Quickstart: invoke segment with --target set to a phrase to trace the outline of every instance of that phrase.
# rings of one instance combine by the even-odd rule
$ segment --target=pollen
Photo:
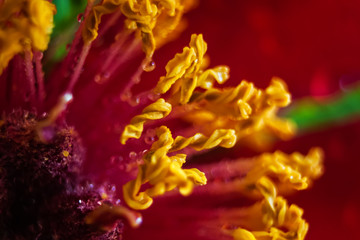
[[[62,153],[64,157],[68,157],[69,156],[69,152],[65,150],[62,152]]]
[[[313,180],[321,176],[323,171],[322,166],[323,153],[321,149],[317,148],[312,148],[306,156],[296,152],[290,155],[285,154],[279,151],[272,154],[268,153],[261,155],[254,160],[254,165],[243,180],[240,189],[243,194],[254,197],[260,197],[264,199],[243,211],[245,216],[244,225],[247,228],[240,227],[230,233],[236,240],[284,239],[286,240],[295,239],[303,240],[308,230],[308,223],[302,218],[303,210],[297,206],[293,204],[289,206],[286,200],[278,195],[293,190],[302,190],[307,188],[311,184]]]
[[[206,89],[210,89],[215,81],[221,84],[225,82],[229,77],[229,69],[225,66],[219,66],[209,70],[203,71],[204,66],[207,62],[204,57],[207,50],[207,44],[204,40],[202,34],[192,34],[189,46],[184,48],[182,53],[176,54],[174,58],[167,64],[165,68],[167,72],[165,76],[161,77],[157,85],[154,90],[155,93],[163,94],[169,91],[170,88],[173,87],[173,94],[179,99],[176,101],[183,105],[189,102],[190,99],[193,94],[196,87],[200,87]]]
[[[178,187],[180,193],[185,196],[189,195],[192,191],[194,185],[203,185],[207,182],[205,175],[197,169],[181,169],[186,160],[186,154],[179,154],[168,156],[168,154],[174,146],[174,142],[177,142],[172,137],[170,130],[167,127],[163,126],[157,129],[158,141],[154,142],[148,154],[143,157],[144,164],[139,166],[137,178],[125,184],[123,188],[124,199],[129,206],[134,209],[145,209],[151,206],[153,202],[153,197],[161,195]],[[151,186],[144,191],[140,190],[142,186],[147,183]]]
[[[125,128],[123,132],[120,140],[122,144],[125,144],[128,139],[130,138],[134,138],[139,139],[143,131],[143,127],[144,123],[150,120],[156,120],[161,119],[165,117],[170,113],[172,109],[171,104],[167,103],[164,99],[160,98],[156,102],[151,104],[145,108],[142,112],[142,114],[138,115],[131,119],[131,122]]]
[[[0,75],[9,62],[15,55],[32,49],[42,51],[46,50],[50,39],[50,35],[54,26],[53,23],[53,16],[56,12],[55,5],[45,0],[5,0],[0,7]]]
[[[288,106],[291,100],[291,96],[284,81],[277,77],[272,78],[270,85],[264,90],[256,88],[253,84],[243,80],[236,87],[222,88],[215,88],[214,83],[222,84],[229,79],[229,69],[225,66],[219,66],[209,69],[204,69],[207,64],[205,54],[207,49],[207,45],[202,35],[192,34],[189,47],[185,47],[182,53],[177,54],[166,66],[166,75],[160,78],[159,82],[153,90],[154,94],[164,94],[170,92],[170,96],[165,99],[161,98],[144,109],[142,114],[135,116],[125,128],[121,138],[123,145],[130,138],[140,138],[145,124],[152,120],[159,120],[169,115],[174,108],[181,109],[182,114],[180,118],[192,124],[209,136],[217,129],[231,129],[235,131],[237,140],[246,139],[250,142],[262,142],[260,138],[266,135],[275,135],[282,139],[289,139],[295,134],[295,126],[291,121],[277,117],[277,113],[280,108]]]
[[[151,121],[166,119],[167,116],[191,123],[195,132],[189,137],[177,136],[173,139],[170,129],[163,125],[157,129],[158,140],[151,147],[148,154],[144,155],[144,164],[139,166],[137,178],[127,183],[123,189],[125,202],[134,209],[146,209],[152,204],[153,198],[177,188],[182,195],[189,195],[196,184],[206,184],[205,174],[196,169],[181,169],[186,158],[186,154],[175,154],[175,152],[190,148],[200,151],[217,147],[231,148],[241,139],[252,137],[256,138],[258,134],[262,136],[264,130],[283,139],[291,137],[295,131],[293,124],[289,121],[276,116],[278,109],[286,106],[290,103],[291,97],[284,82],[280,78],[274,77],[271,82],[269,87],[264,90],[258,89],[251,83],[244,80],[234,87],[224,88],[216,88],[215,84],[221,85],[229,79],[229,69],[225,65],[207,69],[208,62],[206,57],[207,45],[202,35],[193,34],[188,47],[184,48],[182,53],[177,54],[165,67],[166,75],[161,78],[152,92],[155,94],[166,95],[166,98],[160,98],[143,109],[142,113],[133,117],[128,125],[126,125],[120,139],[122,144],[126,144],[127,140],[131,138],[140,139],[145,125]],[[261,159],[262,163],[258,164],[260,170],[255,168],[253,177],[251,173],[247,179],[260,189],[269,201],[275,201],[276,195],[276,190],[266,177],[268,172],[273,172],[280,175],[299,188],[305,188],[309,183],[309,179],[303,176],[309,167],[307,163],[311,164],[310,160],[302,163],[302,158],[297,155],[289,159],[277,152],[275,156],[277,160],[273,162],[272,157],[267,163],[265,155]],[[283,170],[284,166],[291,161],[297,162]],[[303,166],[302,171],[297,171],[296,164]],[[142,191],[144,184],[151,185],[148,189]],[[263,177],[260,181],[251,178]]]

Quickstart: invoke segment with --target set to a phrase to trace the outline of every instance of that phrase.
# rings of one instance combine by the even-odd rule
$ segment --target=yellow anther
[[[252,233],[244,229],[240,228],[237,229],[232,233],[234,238],[234,240],[256,240],[256,239]]]
[[[188,1],[178,0],[104,0],[103,2],[93,7],[92,11],[86,20],[85,28],[83,32],[83,38],[85,43],[89,43],[95,40],[98,34],[98,29],[102,15],[112,13],[119,9],[123,15],[124,14],[127,19],[125,22],[125,27],[131,31],[137,30],[143,42],[143,50],[148,58],[151,58],[157,46],[157,41],[163,41],[179,24],[183,14],[192,3]]]
[[[158,140],[152,146],[148,154],[144,155],[144,164],[139,167],[139,171],[136,179],[131,181],[124,185],[123,189],[124,199],[131,208],[138,209],[147,209],[153,202],[153,197],[160,195],[177,188],[182,195],[188,195],[192,192],[194,185],[202,185],[206,184],[206,178],[204,174],[197,169],[182,169],[182,165],[185,163],[186,155],[182,154],[178,154],[170,157],[167,155],[174,142],[169,129],[163,126],[157,129]],[[150,187],[144,191],[140,191],[142,185],[147,183],[152,187]]]
[[[288,205],[286,200],[276,195],[283,190],[283,184],[288,188],[297,189],[302,189],[308,186],[312,180],[318,177],[322,172],[321,161],[322,163],[322,151],[318,148],[314,148],[309,151],[306,157],[296,152],[290,155],[279,152],[272,154],[264,154],[255,159],[254,166],[245,177],[243,189],[245,193],[255,189],[263,198],[263,200],[246,209],[244,224],[246,230],[242,227],[230,232],[235,240],[255,240],[272,239],[291,240],[295,239],[299,240],[303,240],[308,230],[308,225],[302,217],[303,213],[302,209],[295,205]]]
[[[291,100],[291,96],[288,92],[286,85],[283,81],[283,80],[277,77],[273,77],[273,78],[270,85],[266,90],[266,94],[268,95],[267,99],[267,103],[270,105],[281,107],[286,107],[284,106],[290,105],[289,104]]]
[[[318,148],[314,148],[309,151],[308,156],[304,156],[299,153],[295,153],[288,155],[278,151],[273,154],[264,154],[258,157],[255,161],[253,169],[248,173],[245,179],[248,185],[252,185],[265,176],[267,176],[276,179],[277,184],[279,189],[294,189],[301,190],[307,188],[312,182],[312,180],[318,178],[322,173],[322,150]]]
[[[143,127],[146,122],[150,120],[154,120],[161,119],[168,115],[171,111],[172,108],[170,104],[166,102],[165,101],[165,100],[161,98],[156,101],[156,102],[151,104],[145,108],[142,112],[143,113],[132,118],[129,125],[125,126],[125,128],[120,139],[121,143],[124,145],[129,138],[134,138],[139,139],[143,131]]]
[[[308,225],[302,217],[303,213],[302,209],[295,205],[288,206],[286,200],[280,197],[277,197],[274,202],[275,209],[270,208],[265,200],[251,208],[251,218],[255,219],[259,218],[263,220],[263,226],[256,225],[253,231],[247,230],[241,227],[233,231],[232,234],[235,240],[255,240],[272,239],[291,240],[295,239],[299,240],[303,240],[308,230]]]
[[[98,28],[101,21],[101,17],[105,14],[109,14],[115,12],[124,1],[125,0],[104,0],[103,2],[93,7],[89,15],[85,20],[85,26],[82,33],[83,41],[84,39],[85,44],[89,44],[90,43],[97,38],[98,34]]]
[[[205,149],[210,149],[219,146],[227,148],[230,148],[234,146],[236,142],[236,134],[234,130],[230,129],[216,129],[210,137],[207,137],[200,133],[198,133],[191,137],[187,138],[181,136],[177,136],[170,151],[178,151],[188,146],[193,148],[199,151]]]
[[[204,110],[208,111],[217,116],[225,116],[230,119],[236,120],[247,119],[253,111],[252,108],[257,108],[261,101],[262,92],[255,88],[253,84],[246,81],[242,81],[237,87],[233,88],[227,88],[222,90],[213,88],[206,91],[202,93],[195,93],[190,103],[198,103],[202,105]]]
[[[169,89],[173,87],[173,95],[179,94],[177,102],[184,104],[188,103],[196,87],[200,87],[206,89],[213,87],[214,80],[221,84],[227,80],[229,76],[229,69],[225,66],[219,66],[205,71],[201,70],[204,63],[204,56],[207,50],[207,45],[203,38],[202,34],[197,35],[193,33],[189,46],[184,48],[182,53],[176,54],[174,58],[168,62],[165,68],[166,70],[166,75],[160,78],[158,83],[154,90],[155,93],[163,94],[169,91]]]
[[[55,5],[45,0],[5,0],[0,7],[0,75],[7,64],[16,54],[32,49],[43,51],[46,50],[49,42],[53,26],[53,16],[56,11]]]
[[[62,153],[64,157],[68,157],[69,156],[69,152],[65,150],[63,151],[62,152]]]
[[[212,69],[208,69],[201,73],[198,78],[198,86],[204,89],[208,89],[212,88],[215,81],[220,84],[222,84],[226,82],[228,80],[229,76],[229,68],[226,66],[218,66]]]

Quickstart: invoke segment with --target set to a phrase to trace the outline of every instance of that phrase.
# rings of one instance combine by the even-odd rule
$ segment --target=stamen
[[[236,135],[234,130],[230,129],[216,129],[209,138],[200,133],[198,133],[191,137],[187,138],[180,136],[176,137],[170,152],[178,151],[188,146],[193,148],[198,151],[205,149],[210,149],[219,146],[227,148],[230,148],[234,146],[236,142]]]
[[[231,233],[235,240],[251,240],[274,239],[294,240],[293,239],[303,240],[308,230],[308,223],[302,218],[303,210],[297,206],[293,204],[289,207],[286,201],[282,197],[277,197],[274,204],[277,208],[274,210],[268,210],[266,206],[263,202],[251,209],[251,213],[258,215],[256,218],[262,219],[268,222],[268,226],[265,225],[262,230],[248,231],[243,228],[239,228],[235,230]],[[285,232],[279,229],[285,229],[288,231]],[[252,216],[253,219],[256,216]],[[255,213],[255,208],[257,209]]]
[[[4,1],[0,7],[0,74],[2,73],[4,68],[8,65],[8,63],[16,54],[21,53],[31,49],[42,51],[46,50],[49,41],[53,26],[53,16],[56,11],[55,5],[45,0],[31,0],[27,1],[21,0]]]
[[[85,44],[89,44],[90,43],[96,39],[98,35],[98,28],[101,21],[102,14],[103,15],[112,13],[116,11],[122,3],[120,1],[114,0],[105,0],[99,4],[93,7],[92,8],[88,18],[86,19],[85,24],[86,27],[83,30],[82,34]]]
[[[292,189],[301,190],[305,189],[311,184],[313,179],[316,179],[321,176],[323,171],[322,166],[322,162],[323,154],[321,148],[312,148],[306,156],[304,156],[296,152],[290,155],[287,155],[279,151],[272,154],[265,153],[256,158],[255,160],[253,169],[249,171],[244,181],[244,189],[248,189],[248,186],[254,185],[261,178],[265,176],[275,178],[277,179],[276,184],[278,189],[280,189],[284,191]]]
[[[30,100],[32,103],[35,99],[35,77],[34,73],[32,55],[33,55],[31,51],[29,49],[25,51],[25,61],[24,59],[25,71],[26,75],[29,82],[30,90]]]
[[[173,31],[180,22],[183,12],[194,4],[190,2],[159,0],[161,1],[141,1],[127,0],[123,1],[113,0],[104,0],[103,2],[93,7],[92,11],[89,17],[86,21],[86,27],[83,32],[83,38],[85,43],[89,43],[96,39],[98,33],[98,29],[102,15],[113,13],[119,8],[122,14],[124,14],[127,19],[125,22],[125,27],[131,31],[137,31],[137,35],[141,37],[143,45],[143,50],[145,53],[147,58],[151,59],[156,47],[156,41],[160,41]]]
[[[46,142],[48,141],[47,137],[45,136],[43,132],[44,128],[45,128],[53,124],[61,114],[62,113],[66,110],[68,104],[72,101],[73,97],[71,93],[64,93],[60,98],[58,102],[55,107],[53,107],[47,117],[43,120],[38,122],[37,128],[37,132],[39,137],[41,141]]]
[[[75,85],[82,71],[83,66],[85,62],[87,56],[91,47],[91,45],[89,44],[85,44],[87,45],[84,45],[80,54],[79,57],[78,61],[73,71],[74,71],[71,77],[68,87],[66,91],[68,92],[72,92]]]
[[[130,31],[125,30],[115,36],[115,41],[110,47],[107,52],[106,56],[107,56],[105,61],[104,64],[102,64],[100,72],[94,77],[102,80],[101,82],[97,81],[99,83],[104,83],[104,78],[102,77],[106,74],[109,78],[110,77],[109,70],[109,66],[113,65],[115,57],[119,54],[121,49],[123,49],[124,44],[130,35]],[[118,65],[116,68],[119,67]]]
[[[164,194],[166,192],[178,188],[180,193],[185,196],[190,194],[195,184],[200,185],[206,184],[206,178],[204,174],[197,169],[183,169],[181,168],[185,161],[186,155],[182,154],[178,154],[170,157],[167,155],[173,146],[174,140],[169,129],[163,126],[157,129],[158,140],[152,146],[148,154],[144,155],[144,164],[139,167],[139,171],[136,179],[131,181],[124,185],[123,189],[124,199],[129,206],[135,209],[144,209],[149,208],[153,201],[153,197]],[[147,182],[151,187],[144,191],[140,191],[141,186]]]
[[[142,114],[135,116],[125,128],[120,139],[121,143],[124,145],[129,138],[134,138],[139,139],[143,131],[143,126],[146,121],[150,120],[154,120],[161,119],[166,116],[171,112],[171,105],[163,100],[165,99],[160,98],[160,99],[146,107],[143,111]]]
[[[108,231],[112,229],[114,223],[119,219],[125,218],[127,220],[131,227],[135,228],[139,227],[142,222],[142,218],[141,214],[130,210],[122,206],[111,206],[106,204],[102,204],[102,205],[90,213],[85,217],[85,224],[93,225],[100,229],[104,231]]]
[[[242,225],[234,231],[230,230],[224,231],[233,236],[235,240],[251,240],[274,239],[283,239],[287,240],[296,239],[303,240],[308,229],[308,225],[302,218],[303,210],[295,205],[288,206],[286,200],[281,197],[277,196],[278,192],[284,192],[292,189],[301,190],[307,188],[313,179],[318,178],[322,172],[321,161],[322,163],[322,151],[318,148],[312,148],[306,157],[298,153],[287,155],[278,151],[273,154],[266,153],[254,159],[254,165],[243,180],[241,180],[242,184],[238,185],[242,193],[249,196],[253,196],[257,194],[264,199],[250,207],[243,209],[240,218],[236,224]],[[282,231],[286,228],[287,232]]]
[[[35,68],[37,84],[38,84],[38,99],[41,104],[45,98],[44,79],[44,74],[43,74],[41,61],[43,57],[43,53],[39,51],[35,51],[33,52],[34,56]]]

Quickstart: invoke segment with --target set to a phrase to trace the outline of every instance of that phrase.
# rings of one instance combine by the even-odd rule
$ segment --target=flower
[[[277,115],[278,111],[290,103],[291,97],[284,80],[272,76],[269,86],[260,88],[249,82],[229,80],[229,68],[224,65],[209,67],[206,38],[201,34],[192,34],[188,48],[166,59],[157,49],[176,38],[186,25],[183,15],[196,5],[195,1],[175,0],[124,1],[106,0],[100,2],[88,1],[84,13],[78,17],[80,24],[66,56],[60,64],[48,61],[50,72],[42,73],[42,52],[48,41],[55,6],[44,0],[22,0],[16,6],[9,1],[0,2],[0,7],[10,13],[1,22],[3,49],[1,56],[2,83],[6,88],[1,126],[2,156],[0,169],[3,174],[0,184],[3,194],[0,206],[7,213],[2,216],[3,238],[118,239],[158,238],[235,239],[304,239],[308,229],[302,208],[283,198],[292,192],[305,189],[322,175],[322,150],[314,147],[305,155],[296,152],[291,154],[277,151],[246,159],[239,159],[242,155],[237,150],[244,144],[256,149],[267,149],[275,138],[286,140],[293,137],[295,129],[293,122]],[[276,52],[276,48],[265,39],[263,45],[265,53]],[[263,23],[262,12],[253,19],[256,28]],[[19,214],[25,214],[27,220],[16,224]],[[57,49],[56,44],[49,49],[47,57],[51,58],[52,49]],[[18,21],[32,27],[25,31]],[[59,221],[48,221],[59,215]],[[145,222],[139,227],[142,218]]]

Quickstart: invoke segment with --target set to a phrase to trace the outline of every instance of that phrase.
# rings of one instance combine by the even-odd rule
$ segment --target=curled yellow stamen
[[[271,177],[277,179],[278,188],[286,190],[293,189],[299,190],[306,189],[312,182],[312,180],[317,178],[323,173],[322,164],[322,158],[323,154],[321,148],[314,148],[309,151],[308,155],[304,156],[297,152],[290,155],[285,154],[282,152],[278,151],[272,154],[267,153],[260,156],[256,159],[252,170],[247,175],[245,179],[246,185],[252,185],[265,176]]]
[[[112,13],[118,10],[126,17],[125,26],[129,31],[137,31],[141,38],[143,43],[143,50],[148,58],[151,58],[157,46],[157,42],[165,41],[165,39],[180,23],[181,18],[183,14],[190,6],[195,4],[190,1],[176,0],[104,0],[103,2],[93,7],[92,11],[86,21],[85,27],[83,31],[83,38],[85,43],[87,44],[95,40],[98,34],[98,29],[102,15]]]
[[[56,8],[55,5],[45,0],[5,0],[0,7],[0,75],[7,64],[16,54],[33,49],[42,51],[46,50],[49,42],[53,26],[53,16],[56,12]]]
[[[312,180],[318,178],[322,172],[322,151],[318,148],[312,148],[306,156],[296,153],[288,155],[278,151],[273,154],[264,154],[258,157],[255,161],[253,169],[247,174],[243,182],[244,183],[243,192],[256,190],[264,199],[246,210],[248,218],[244,223],[247,229],[240,227],[231,233],[235,240],[248,240],[279,239],[290,240],[294,239],[303,240],[308,230],[308,224],[302,218],[303,210],[295,205],[288,206],[286,200],[278,196],[278,191],[284,191],[284,185],[286,186],[285,190],[292,189],[301,190],[308,187]],[[288,230],[285,233],[284,229]]]
[[[129,138],[134,138],[139,139],[143,131],[143,127],[145,122],[150,120],[154,120],[161,119],[168,115],[171,111],[172,108],[170,104],[166,102],[165,101],[165,100],[161,98],[156,101],[156,102],[151,104],[144,109],[141,114],[136,116],[131,119],[130,124],[127,125],[124,130],[120,139],[121,143],[124,145]]]
[[[88,17],[86,18],[85,23],[85,27],[82,32],[82,36],[85,43],[85,44],[89,44],[90,43],[96,39],[98,35],[98,30],[102,15],[107,14],[109,14],[115,12],[119,7],[122,4],[123,0],[104,0],[102,3],[97,5],[93,7]]]
[[[269,87],[264,90],[255,88],[253,84],[243,80],[238,86],[229,88],[221,89],[212,88],[205,91],[206,92],[195,91],[192,96],[188,104],[192,106],[191,110],[183,114],[183,119],[191,122],[205,131],[211,132],[216,128],[229,128],[234,129],[239,140],[247,137],[256,136],[261,133],[263,137],[264,131],[268,131],[284,139],[291,137],[295,131],[295,125],[290,121],[276,117],[279,107],[287,106],[290,102],[290,94],[287,92],[285,83],[280,78],[273,78]]]
[[[213,87],[213,82],[216,81],[221,84],[227,80],[229,76],[229,69],[224,66],[219,66],[205,71],[201,70],[204,63],[204,56],[207,50],[207,45],[203,38],[202,34],[197,35],[193,33],[189,46],[184,48],[182,53],[176,54],[174,58],[168,62],[165,68],[166,70],[166,76],[161,77],[153,92],[157,93],[164,94],[174,85],[174,93],[178,92],[180,96],[178,102],[181,104],[186,104],[190,99],[196,87],[200,87],[206,89]]]
[[[266,221],[271,223],[262,230],[258,229],[259,230],[250,231],[243,228],[239,228],[233,231],[232,234],[235,240],[261,240],[266,239],[273,240],[278,239],[287,240],[291,240],[295,239],[299,240],[303,240],[308,230],[308,224],[302,217],[304,211],[297,206],[293,204],[289,207],[287,203],[282,197],[277,197],[274,202],[275,209],[269,209],[267,205],[263,202],[256,206],[258,218],[262,218],[267,220]],[[286,232],[283,230],[286,229]]]
[[[230,148],[234,146],[236,142],[236,135],[234,130],[230,129],[216,129],[210,137],[207,137],[200,133],[198,133],[191,137],[187,138],[180,136],[176,137],[172,147],[169,151],[178,151],[188,146],[193,148],[199,151],[205,149],[210,149],[219,146],[227,148]]]
[[[147,209],[153,202],[153,197],[164,194],[166,192],[178,188],[180,193],[183,195],[189,195],[195,185],[201,185],[206,184],[206,178],[204,174],[197,169],[181,169],[182,165],[185,163],[186,155],[182,154],[179,154],[172,156],[167,155],[173,145],[174,141],[168,128],[163,126],[157,129],[158,140],[152,146],[148,154],[144,155],[144,164],[139,167],[139,171],[136,179],[131,181],[124,185],[123,189],[124,199],[131,208],[138,209]],[[140,191],[142,185],[147,183],[151,186],[144,191]]]

